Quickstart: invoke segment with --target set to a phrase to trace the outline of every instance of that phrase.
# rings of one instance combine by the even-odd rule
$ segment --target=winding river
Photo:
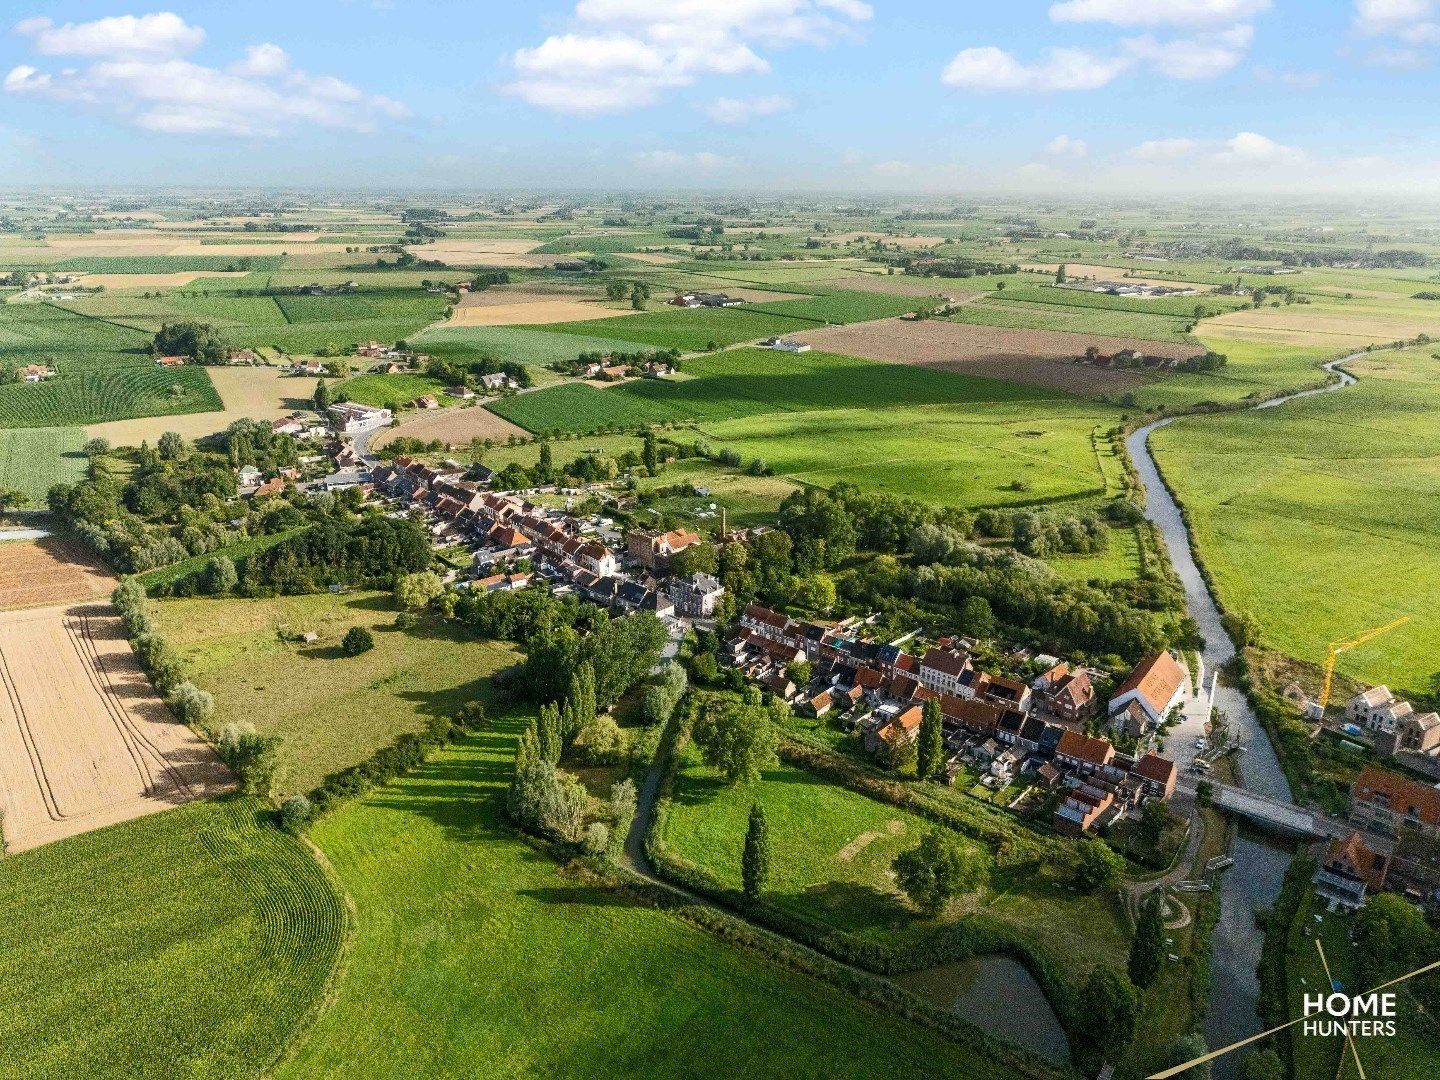
[[[1221,913],[1212,940],[1210,994],[1203,1032],[1211,1048],[1225,1045],[1259,1032],[1257,972],[1263,936],[1254,919],[1254,911],[1274,903],[1291,856],[1285,849],[1240,836],[1230,852],[1237,864],[1221,877]],[[1185,590],[1188,608],[1205,640],[1203,658],[1208,670],[1218,670],[1235,656],[1236,648],[1221,624],[1220,613],[1196,562],[1180,509],[1163,482],[1148,444],[1152,432],[1173,422],[1173,416],[1138,429],[1127,439],[1127,448],[1145,490],[1145,515],[1162,533],[1174,568]],[[1270,797],[1291,800],[1291,792],[1270,741],[1243,695],[1233,687],[1219,686],[1214,706],[1225,714],[1247,750],[1239,758],[1240,781],[1243,786]],[[1324,386],[1267,400],[1255,409],[1275,408],[1289,401],[1338,390],[1356,383],[1356,379],[1340,367],[1367,354],[1356,353],[1323,365],[1337,379]],[[1233,1054],[1214,1062],[1215,1077],[1226,1080],[1234,1076],[1241,1056]]]

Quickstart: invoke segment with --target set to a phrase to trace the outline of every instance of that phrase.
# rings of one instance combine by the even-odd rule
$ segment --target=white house
[[[343,434],[354,434],[373,430],[389,425],[393,419],[392,410],[347,402],[334,404],[327,411],[336,430]]]
[[[1122,717],[1132,704],[1138,706],[1152,728],[1160,725],[1171,709],[1183,700],[1188,690],[1189,671],[1167,650],[1141,661],[1133,670],[1111,699],[1108,715],[1113,719]]]
[[[775,338],[761,344],[777,351],[783,351],[793,353],[803,353],[811,351],[812,346],[806,342],[785,338]]]
[[[1345,712],[1347,720],[1373,731],[1391,735],[1395,733],[1400,722],[1414,712],[1413,706],[1407,701],[1399,700],[1384,684],[1355,695],[1346,703]]]

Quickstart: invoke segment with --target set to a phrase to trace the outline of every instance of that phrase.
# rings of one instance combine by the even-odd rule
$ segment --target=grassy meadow
[[[1328,641],[1345,638],[1409,614],[1411,623],[1339,658],[1339,670],[1355,679],[1413,691],[1434,692],[1440,646],[1440,557],[1432,540],[1440,523],[1440,371],[1427,348],[1400,352],[1377,352],[1352,365],[1360,384],[1338,392],[1299,400],[1274,409],[1184,419],[1158,431],[1151,442],[1163,472],[1188,509],[1200,551],[1227,606],[1253,612],[1261,621],[1263,644],[1309,663],[1322,663]]]
[[[420,730],[429,716],[453,714],[461,704],[487,693],[488,676],[518,659],[510,645],[475,640],[457,624],[426,614],[412,631],[394,627],[396,612],[387,595],[368,593],[337,595],[325,594],[260,600],[166,600],[151,606],[161,633],[181,654],[193,681],[216,696],[216,725],[243,720],[252,721],[261,732],[281,735],[286,772],[283,791],[309,791],[329,772],[357,763],[401,733]],[[355,658],[342,656],[338,642],[352,625],[372,630],[376,648]],[[282,640],[282,631],[297,634],[313,630],[321,637],[310,645]]]
[[[272,826],[269,813],[253,801],[231,798],[184,806],[0,859],[0,1044],[6,1048],[0,1074],[16,1077],[122,1077],[175,1076],[216,1080],[267,1073],[309,1023],[321,1004],[342,952],[348,921],[344,899],[305,846]]]
[[[311,834],[356,905],[357,933],[333,1004],[277,1076],[282,1080],[403,1076],[595,1078],[644,1076],[686,1078],[832,1077],[839,1061],[849,1076],[904,1075],[935,1071],[985,1080],[1008,1078],[1011,1072],[934,1034],[865,1007],[845,994],[766,962],[645,906],[638,906],[561,869],[517,840],[502,819],[503,793],[518,723],[504,720],[495,732],[467,738],[412,775],[341,809],[320,822]]]

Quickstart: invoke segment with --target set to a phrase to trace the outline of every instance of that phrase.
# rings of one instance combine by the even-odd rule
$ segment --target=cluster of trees
[[[639,350],[632,352],[606,352],[590,351],[579,353],[573,361],[561,361],[551,365],[552,369],[565,374],[581,375],[589,365],[598,363],[607,366],[623,365],[632,369],[640,368],[651,362],[666,364],[678,369],[681,354],[678,349],[660,349],[656,350]]]
[[[901,267],[905,274],[921,276],[937,276],[963,278],[1019,273],[1019,264],[1005,264],[989,261],[959,257],[942,259],[936,258],[915,258],[905,254],[890,260],[895,265]]]
[[[219,332],[212,325],[191,321],[173,323],[163,323],[161,329],[155,334],[150,346],[151,354],[157,356],[182,355],[202,364],[217,364],[226,360],[227,350],[220,338]]]
[[[426,363],[425,374],[449,386],[466,386],[473,389],[484,375],[503,374],[523,388],[533,385],[533,377],[526,366],[517,362],[499,360],[491,356],[484,356],[466,363],[440,357],[432,357]]]
[[[1012,517],[1012,533],[1015,549],[1026,555],[1041,558],[1063,553],[1072,554],[1093,554],[1105,551],[1108,547],[1110,530],[1097,514],[1057,517],[1021,511]]]
[[[269,548],[246,557],[241,589],[251,596],[268,591],[289,594],[317,592],[331,585],[372,586],[389,583],[396,574],[414,573],[429,568],[432,558],[429,538],[422,526],[407,519],[392,519],[372,512],[357,515],[319,513],[309,527]]]
[[[511,278],[507,271],[503,269],[478,270],[471,279],[471,289],[477,291],[481,291],[495,285],[503,285],[511,283]]]
[[[1190,373],[1210,373],[1220,370],[1228,364],[1228,357],[1224,354],[1212,351],[1208,351],[1202,355],[1188,358],[1176,364],[1175,370]]]

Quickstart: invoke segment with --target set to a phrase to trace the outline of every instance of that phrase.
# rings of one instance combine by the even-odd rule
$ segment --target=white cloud
[[[875,164],[872,168],[872,172],[881,177],[896,178],[910,176],[916,170],[912,163],[900,160],[890,160]]]
[[[648,0],[578,0],[571,30],[549,36],[536,47],[519,49],[508,59],[517,76],[503,88],[509,93],[544,109],[579,114],[624,110],[658,103],[668,90],[691,85],[705,75],[735,76],[768,72],[770,64],[756,52],[757,45],[824,45],[855,33],[856,26],[872,18],[872,8],[859,0],[676,0],[660,6]]]
[[[1241,132],[1225,142],[1223,147],[1215,156],[1216,161],[1242,167],[1292,166],[1302,164],[1309,160],[1308,155],[1302,150],[1279,143],[1263,135],[1252,132]]]
[[[1410,45],[1430,44],[1440,40],[1440,25],[1435,20],[1435,0],[1356,0],[1355,29],[1364,36],[1393,36]]]
[[[1052,5],[1049,11],[1050,18],[1056,22],[1075,23],[1104,23],[1120,26],[1180,26],[1199,27],[1224,25],[1250,19],[1267,11],[1271,6],[1271,0],[1067,0]]]
[[[733,164],[731,160],[710,152],[684,153],[667,150],[653,150],[635,154],[632,159],[636,167],[654,171],[701,170],[713,170],[727,167]]]
[[[743,124],[754,118],[768,116],[788,110],[793,107],[793,103],[785,96],[776,95],[750,99],[739,99],[727,97],[721,97],[701,107],[703,112],[714,122],[724,124]]]
[[[1105,86],[1131,66],[1126,58],[1102,56],[1084,49],[1054,48],[1046,50],[1044,60],[1027,65],[1010,53],[992,46],[965,49],[955,56],[942,74],[942,83],[950,87],[981,92],[1037,92],[1091,90]]]
[[[195,63],[178,55],[203,42],[204,32],[166,13],[154,16],[124,17],[56,28],[44,19],[30,19],[16,28],[35,39],[37,51],[95,57],[93,64],[46,73],[24,63],[11,70],[3,82],[4,92],[67,103],[109,115],[142,130],[179,135],[277,136],[306,126],[370,132],[381,118],[399,119],[409,114],[404,105],[381,95],[370,94],[337,77],[311,74],[293,66],[283,49],[269,43],[249,47],[244,58],[224,70]]]
[[[1129,55],[1151,66],[1156,73],[1183,80],[1207,79],[1216,77],[1233,69],[1242,61],[1253,40],[1253,27],[1241,24],[1220,32],[1162,42],[1149,35],[1124,40],[1121,45]]]
[[[1131,155],[1141,160],[1150,161],[1158,161],[1173,160],[1191,156],[1200,150],[1201,144],[1195,139],[1177,137],[1151,140],[1140,143],[1130,151]]]
[[[1074,158],[1084,158],[1088,153],[1088,147],[1085,141],[1063,134],[1057,136],[1048,143],[1045,149],[1047,154],[1055,157]]]
[[[47,56],[68,56],[165,59],[184,55],[199,47],[205,40],[204,30],[187,24],[171,11],[138,16],[128,15],[104,18],[86,23],[57,26],[48,17],[33,17],[16,24],[15,31],[32,39],[35,52]]]

